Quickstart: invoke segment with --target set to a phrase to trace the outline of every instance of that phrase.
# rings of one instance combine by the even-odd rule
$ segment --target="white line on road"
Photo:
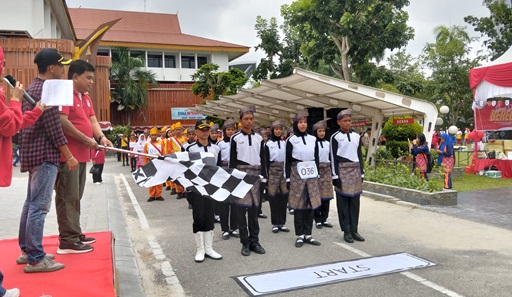
[[[463,296],[442,286],[428,280],[413,273],[409,272],[401,272],[401,274],[417,282],[437,291],[448,296],[453,297],[463,297]],[[360,256],[365,257],[372,257],[372,255],[368,254],[349,245],[337,242],[333,243]]]
[[[166,257],[161,247],[155,237],[151,233],[147,233],[147,240],[150,247],[156,260],[160,262],[160,268],[171,291],[171,295],[177,297],[181,297],[186,296],[184,291],[169,261],[165,261]],[[138,216],[140,224],[142,230],[146,230],[150,229],[149,224],[146,217],[137,200],[131,188],[124,175],[125,174],[120,174],[132,204]]]

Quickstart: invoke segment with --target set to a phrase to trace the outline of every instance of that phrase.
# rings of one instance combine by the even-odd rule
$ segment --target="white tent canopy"
[[[240,90],[236,95],[223,96],[218,100],[207,101],[205,105],[197,105],[192,109],[203,114],[223,119],[230,118],[239,119],[238,110],[244,106],[251,105],[256,105],[255,121],[266,126],[276,119],[290,120],[297,111],[307,108],[324,108],[324,117],[327,110],[333,108],[353,108],[353,119],[372,118],[371,148],[368,155],[371,156],[375,151],[378,137],[385,117],[412,115],[424,126],[423,132],[427,139],[431,139],[438,112],[436,106],[430,102],[334,78],[297,68],[292,75],[282,78],[262,81],[260,87]]]

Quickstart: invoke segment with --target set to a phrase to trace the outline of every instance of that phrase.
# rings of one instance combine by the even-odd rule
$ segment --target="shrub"
[[[399,163],[392,164],[388,164],[371,169],[365,169],[365,180],[385,184],[406,188],[429,192],[441,191],[443,188],[443,182],[439,179],[430,178],[428,182],[421,178],[418,170],[416,169],[414,173],[411,173],[409,168],[405,164]]]
[[[394,158],[398,158],[404,153],[408,151],[408,140],[414,140],[418,134],[422,133],[423,129],[415,120],[413,124],[401,125],[395,125],[393,122],[394,119],[399,119],[412,118],[409,116],[405,116],[403,117],[393,117],[388,119],[383,128],[382,133],[387,139],[386,147],[391,153]]]

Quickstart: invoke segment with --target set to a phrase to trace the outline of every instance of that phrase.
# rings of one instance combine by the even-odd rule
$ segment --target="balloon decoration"
[[[471,173],[475,174],[476,172],[475,166],[478,155],[479,150],[478,143],[482,140],[484,136],[484,132],[482,131],[473,130],[468,134],[468,138],[471,139],[474,145],[473,151],[472,164],[466,167],[466,173]]]

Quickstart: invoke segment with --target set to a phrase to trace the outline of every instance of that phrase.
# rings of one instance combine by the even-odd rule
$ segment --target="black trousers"
[[[285,225],[286,221],[287,206],[288,200],[288,195],[278,194],[274,197],[268,197],[269,205],[270,203],[271,217],[271,224],[274,225],[280,226]]]
[[[130,157],[130,162],[131,170],[133,171],[137,170],[136,169],[137,158],[135,157]]]
[[[197,192],[192,191],[187,194],[193,201],[192,205],[193,205],[192,213],[193,217],[193,233],[201,232],[210,231],[214,229],[214,217],[213,200],[209,198],[203,196]]]
[[[93,183],[98,182],[102,182],[102,174],[104,166],[104,164],[94,164],[93,167],[99,168],[99,172],[98,174],[94,174],[92,175],[93,179]]]
[[[325,223],[327,220],[329,213],[330,204],[330,200],[322,200],[321,206],[318,208],[314,210],[314,218],[316,223]]]
[[[339,223],[343,232],[348,233],[354,233],[358,232],[358,225],[360,209],[360,195],[353,197],[349,197],[341,195],[338,193],[336,193],[336,198],[338,215]]]
[[[242,245],[246,245],[252,243],[259,243],[259,232],[260,230],[258,220],[258,207],[247,207],[236,205],[236,215],[237,217],[240,236],[240,241]],[[247,218],[245,217],[247,213]]]
[[[296,209],[294,213],[294,217],[295,233],[297,236],[306,235],[312,235],[312,234],[313,216],[314,218],[313,210],[309,209],[300,210]]]
[[[129,165],[129,160],[128,162],[129,157],[128,154],[124,153],[122,153],[122,160],[123,164]],[[129,147],[125,146],[127,147],[122,147],[122,149],[127,150],[129,150]]]
[[[223,232],[227,232],[231,230],[235,230],[238,229],[238,223],[236,214],[235,205],[232,203],[225,202],[223,203],[219,203],[220,216],[220,220],[221,228]]]

